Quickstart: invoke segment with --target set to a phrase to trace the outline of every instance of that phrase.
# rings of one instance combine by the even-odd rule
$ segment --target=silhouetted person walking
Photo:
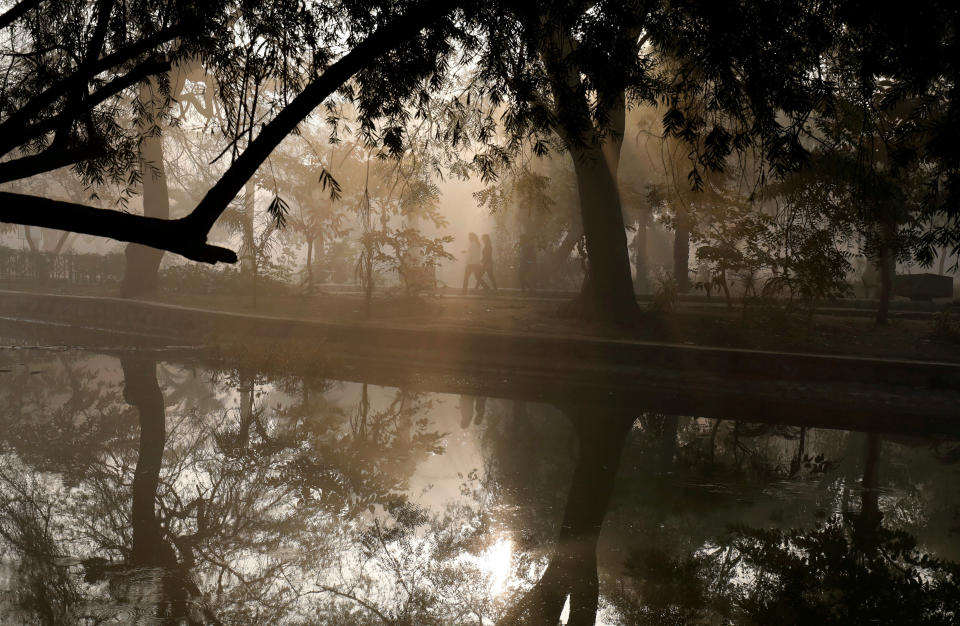
[[[482,235],[483,243],[481,265],[481,271],[478,278],[481,282],[485,274],[489,277],[495,293],[497,289],[493,268],[493,260],[492,243],[489,234]]]
[[[476,277],[476,289],[482,285],[486,290],[487,286],[482,277],[483,268],[482,263],[482,252],[479,239],[476,233],[471,232],[469,235],[469,244],[466,259],[466,266],[463,281],[463,292],[467,293],[469,279],[472,274]]]

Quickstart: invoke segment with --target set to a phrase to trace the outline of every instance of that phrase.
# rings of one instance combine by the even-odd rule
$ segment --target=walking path
[[[318,312],[306,301],[295,316],[232,311],[117,298],[0,291],[0,336],[32,327],[64,344],[83,347],[136,348],[174,346],[210,346],[229,363],[249,362],[263,369],[317,368],[345,379],[379,380],[381,384],[421,386],[423,377],[445,377],[451,389],[456,389],[465,374],[483,379],[489,395],[522,395],[524,399],[563,398],[568,402],[628,402],[644,410],[703,415],[793,415],[792,419],[824,420],[854,428],[882,422],[889,428],[921,428],[938,432],[960,430],[960,363],[933,359],[820,354],[808,351],[713,346],[561,331],[578,326],[572,322],[540,318],[529,305],[504,309],[487,299],[459,299],[454,311],[443,309],[450,301],[401,305],[394,301],[391,319],[356,320],[355,307],[362,301],[340,298]],[[480,312],[499,322],[482,329],[471,322]],[[375,316],[386,312],[376,307]]]

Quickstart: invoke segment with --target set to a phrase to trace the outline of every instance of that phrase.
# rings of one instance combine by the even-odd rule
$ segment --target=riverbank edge
[[[632,369],[657,370],[766,381],[788,380],[809,382],[850,383],[960,391],[960,363],[714,347],[620,339],[448,329],[416,328],[378,323],[339,323],[212,310],[146,301],[104,297],[0,291],[0,317],[61,324],[77,327],[161,336],[178,345],[242,345],[252,341],[301,346],[310,345],[325,352],[348,353],[354,356],[396,357],[454,366],[469,364],[510,370],[521,365],[556,371]]]

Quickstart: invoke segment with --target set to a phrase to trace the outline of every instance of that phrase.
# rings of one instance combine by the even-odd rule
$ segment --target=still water
[[[593,624],[957,624],[960,574],[960,443],[943,437],[857,432],[732,419],[639,412],[589,401],[556,403],[432,392],[309,376],[261,371],[241,363],[232,369],[195,359],[146,352],[109,354],[4,342],[0,359],[0,624]]]

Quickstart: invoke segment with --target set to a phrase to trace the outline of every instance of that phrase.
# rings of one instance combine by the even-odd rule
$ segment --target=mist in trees
[[[952,622],[957,614],[956,485],[960,234],[956,2],[918,0],[907,7],[803,0],[452,1],[0,0],[0,560],[0,620],[61,624],[129,619],[169,623],[582,624]]]
[[[441,180],[480,178],[492,185],[477,192],[478,204],[490,209],[501,226],[511,210],[544,260],[545,285],[577,283],[582,295],[567,310],[583,319],[626,325],[636,323],[635,290],[730,292],[805,299],[837,297],[854,278],[848,258],[859,255],[878,268],[878,321],[886,323],[897,261],[949,266],[956,251],[952,197],[954,151],[946,137],[952,122],[951,67],[943,61],[948,10],[933,1],[917,8],[906,23],[885,11],[861,12],[853,5],[811,9],[800,3],[738,4],[710,9],[688,4],[628,3],[596,9],[591,3],[483,4],[361,6],[347,1],[313,7],[214,5],[18,2],[3,13],[8,77],[3,96],[5,221],[24,224],[23,238],[34,246],[29,225],[131,240],[121,294],[154,294],[161,255],[145,250],[148,245],[209,263],[237,259],[252,294],[261,275],[315,289],[315,261],[331,251],[355,254],[355,278],[369,293],[378,270],[394,275],[408,293],[419,292],[453,256],[444,228],[459,207],[439,207]],[[646,232],[661,223],[673,233],[672,258],[647,262]],[[79,190],[57,196],[36,182],[53,176],[77,179]],[[517,231],[499,242],[506,258],[519,246]],[[815,213],[820,225],[791,228]],[[551,196],[568,184],[559,207]],[[567,268],[580,240],[580,261]],[[884,37],[901,45],[875,46]]]

